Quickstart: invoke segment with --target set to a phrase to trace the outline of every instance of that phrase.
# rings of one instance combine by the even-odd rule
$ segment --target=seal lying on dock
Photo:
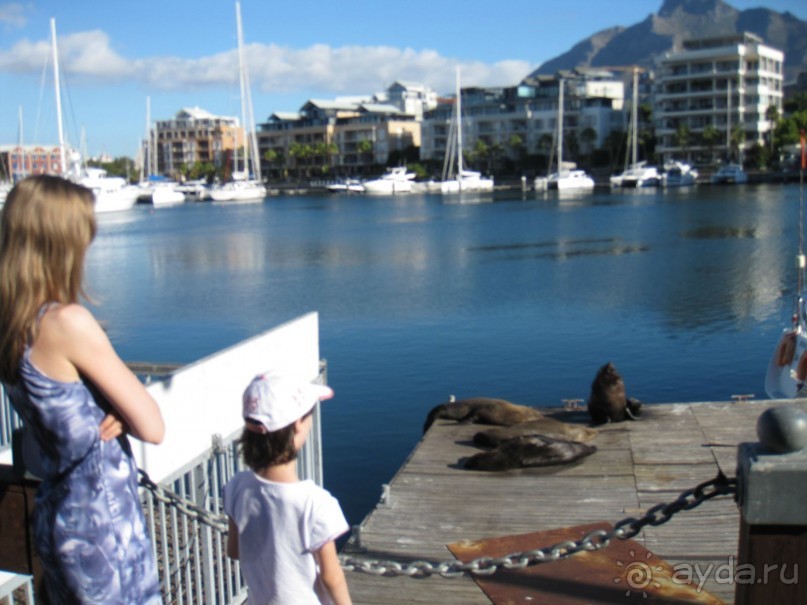
[[[474,423],[504,426],[510,426],[533,420],[544,419],[543,414],[531,407],[515,404],[505,400],[485,397],[474,397],[452,402],[447,402],[434,407],[429,413],[424,425],[423,432],[427,431],[436,419],[450,419],[465,423]]]
[[[584,442],[591,442],[598,434],[597,430],[580,425],[564,422],[553,418],[546,417],[530,421],[507,427],[498,427],[476,433],[473,438],[474,444],[481,447],[496,447],[506,440],[516,437],[541,435],[550,438]]]
[[[548,466],[571,463],[590,455],[597,451],[595,446],[575,441],[556,439],[540,435],[531,435],[512,438],[504,441],[495,449],[477,454],[466,460],[464,467],[471,470],[500,471],[516,468]]]
[[[626,397],[626,389],[622,378],[612,363],[608,362],[600,368],[591,386],[591,393],[587,404],[592,423],[596,425],[611,422],[619,422],[627,420],[636,420],[641,412],[641,402],[636,399]]]

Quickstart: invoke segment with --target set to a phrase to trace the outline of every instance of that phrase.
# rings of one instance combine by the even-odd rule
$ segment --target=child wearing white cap
[[[329,387],[275,374],[263,374],[254,378],[243,394],[243,412],[245,427],[240,441],[243,458],[251,470],[238,473],[224,487],[224,506],[229,522],[227,553],[232,558],[240,560],[242,572],[249,590],[249,603],[288,605],[322,604],[349,605],[351,601],[345,577],[339,562],[334,540],[349,529],[338,502],[329,492],[309,480],[300,481],[297,475],[296,458],[311,429],[313,409],[318,401],[332,398],[333,392]]]

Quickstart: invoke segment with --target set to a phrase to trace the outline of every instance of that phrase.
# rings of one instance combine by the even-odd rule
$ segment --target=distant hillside
[[[580,67],[594,67],[636,65],[652,67],[655,56],[671,50],[681,50],[683,40],[748,31],[758,35],[769,45],[785,52],[785,80],[793,80],[802,71],[807,71],[807,21],[802,21],[788,12],[782,13],[762,8],[739,11],[722,0],[664,0],[658,13],[649,15],[645,20],[629,27],[615,27],[601,31],[579,42],[567,52],[544,63],[530,75],[553,74],[559,70]]]

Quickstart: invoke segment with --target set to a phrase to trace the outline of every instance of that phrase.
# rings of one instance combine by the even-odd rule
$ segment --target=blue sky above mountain
[[[256,119],[261,121],[274,111],[296,111],[308,98],[331,98],[341,95],[373,94],[396,80],[420,81],[443,93],[452,91],[456,65],[461,66],[464,85],[512,85],[543,63],[597,32],[617,25],[627,29],[679,4],[715,0],[615,1],[604,11],[602,0],[569,0],[563,3],[535,3],[530,0],[510,0],[504,10],[492,10],[488,0],[411,0],[404,6],[368,0],[351,0],[341,3],[312,0],[305,4],[243,0],[241,7]],[[55,18],[62,66],[68,137],[75,143],[84,128],[89,152],[132,156],[145,131],[146,97],[151,97],[152,119],[168,119],[182,107],[198,105],[216,114],[239,115],[235,14],[234,2],[199,3],[191,0],[141,0],[134,9],[108,0],[0,2],[0,144],[16,143],[19,135],[17,115],[22,107],[25,142],[51,144],[55,142],[55,111],[48,65],[50,54],[50,17]],[[737,0],[730,5],[740,10],[761,6],[807,20],[807,3],[803,0]]]

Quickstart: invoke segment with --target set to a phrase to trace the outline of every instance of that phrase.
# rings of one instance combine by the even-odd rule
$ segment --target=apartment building
[[[157,174],[176,176],[183,165],[191,165],[197,162],[208,163],[221,166],[228,161],[235,149],[243,149],[245,137],[244,131],[237,118],[226,116],[216,116],[198,107],[181,109],[172,119],[155,121],[153,136],[156,152]]]
[[[575,153],[589,153],[595,148],[600,147],[611,132],[625,130],[625,117],[623,111],[625,87],[623,81],[610,70],[580,68],[575,70],[563,70],[553,75],[530,76],[516,86],[503,88],[462,88],[462,125],[463,147],[466,154],[478,147],[480,141],[487,149],[495,149],[500,156],[513,159],[520,155],[549,155],[557,135],[558,104],[560,85],[564,86],[563,132],[567,147],[574,147]],[[442,161],[447,150],[454,99],[443,99],[439,107],[425,115],[422,127],[421,160],[434,164]],[[534,167],[539,171],[548,167]],[[475,169],[486,169],[483,165]]]
[[[58,145],[50,146],[34,145],[0,145],[0,182],[8,177],[13,183],[28,175],[45,174],[61,175],[63,171],[61,152]]]
[[[750,33],[685,41],[682,51],[666,53],[658,59],[654,104],[657,144],[656,150],[662,160],[676,158],[703,165],[726,159],[742,162],[744,150],[756,144],[763,145],[773,124],[765,117],[769,108],[774,106],[781,115],[783,100],[783,52],[766,45],[760,37]]]
[[[397,154],[402,154],[421,146],[420,117],[437,103],[437,95],[426,86],[399,81],[392,84],[385,92],[365,97],[346,97],[333,100],[308,100],[297,113],[283,112],[273,113],[266,122],[258,125],[257,139],[264,172],[272,178],[307,178],[355,175],[364,176],[377,171],[379,166],[384,166]]]

